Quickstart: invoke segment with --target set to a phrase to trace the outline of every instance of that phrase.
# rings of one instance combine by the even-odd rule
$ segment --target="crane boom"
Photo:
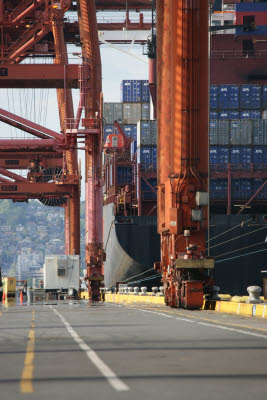
[[[116,119],[114,122],[114,125],[117,129],[118,133],[122,136],[124,144],[124,148],[126,151],[130,151],[130,148],[132,140],[131,138],[127,138],[127,137],[124,132],[123,129],[117,121]]]

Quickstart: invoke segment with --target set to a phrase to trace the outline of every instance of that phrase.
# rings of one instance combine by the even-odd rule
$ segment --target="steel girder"
[[[67,64],[0,64],[0,88],[62,88],[60,89],[69,88],[78,88],[78,69],[79,65],[71,64],[65,65]]]

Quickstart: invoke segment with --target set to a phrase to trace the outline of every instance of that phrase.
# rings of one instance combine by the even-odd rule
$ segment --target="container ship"
[[[107,257],[104,266],[105,286],[109,287],[153,268],[154,262],[160,261],[160,236],[157,232],[157,196],[156,192],[157,176],[157,120],[150,120],[150,103],[149,82],[145,80],[124,80],[121,84],[121,103],[104,103],[104,133],[103,137],[105,153],[105,176],[103,216],[104,224],[104,247]]]
[[[210,62],[210,217],[210,232],[207,241],[210,253],[215,259],[215,280],[222,292],[243,295],[247,293],[247,287],[251,285],[262,286],[262,270],[266,269],[267,199],[267,185],[264,186],[267,176],[267,76],[266,72],[267,52],[267,2],[253,2],[226,1],[215,2],[211,18],[212,24]]]
[[[266,71],[267,53],[267,2],[255,2],[215,1],[211,9],[210,95],[210,228],[207,237],[207,253],[215,258],[215,281],[223,293],[245,294],[247,286],[254,285],[262,286],[262,270],[266,269],[267,203],[267,95],[267,75]],[[112,123],[116,118],[127,136],[132,138],[130,155],[124,152],[115,152],[111,157],[106,159],[105,172],[106,178],[104,200],[104,238],[107,255],[105,266],[106,287],[112,285],[153,267],[153,263],[160,260],[160,243],[156,228],[156,122],[148,118],[149,102],[148,81],[123,81],[121,87],[122,103],[106,103],[104,115],[106,122],[104,128],[104,139],[110,142],[106,145],[114,149],[119,141],[119,135]]]

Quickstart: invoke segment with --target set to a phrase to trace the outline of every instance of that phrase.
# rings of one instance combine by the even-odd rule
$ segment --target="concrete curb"
[[[239,303],[228,301],[204,301],[202,309],[207,310],[218,312],[233,314],[252,317],[258,317],[267,319],[267,303],[263,304],[253,304]],[[106,302],[126,304],[157,304],[165,306],[164,297],[158,296],[137,296],[133,295],[113,294],[105,294],[105,300]]]

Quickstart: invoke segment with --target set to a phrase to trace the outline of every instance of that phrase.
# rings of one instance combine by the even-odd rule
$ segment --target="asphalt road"
[[[52,302],[48,304],[0,306],[0,400],[32,399],[45,400],[54,398],[58,400],[89,399],[97,400],[108,399],[180,399],[184,400],[231,399],[265,399],[267,395],[267,320],[220,314],[207,311],[196,311],[192,312],[155,306],[121,306],[109,304],[88,305],[87,301],[75,302]]]

